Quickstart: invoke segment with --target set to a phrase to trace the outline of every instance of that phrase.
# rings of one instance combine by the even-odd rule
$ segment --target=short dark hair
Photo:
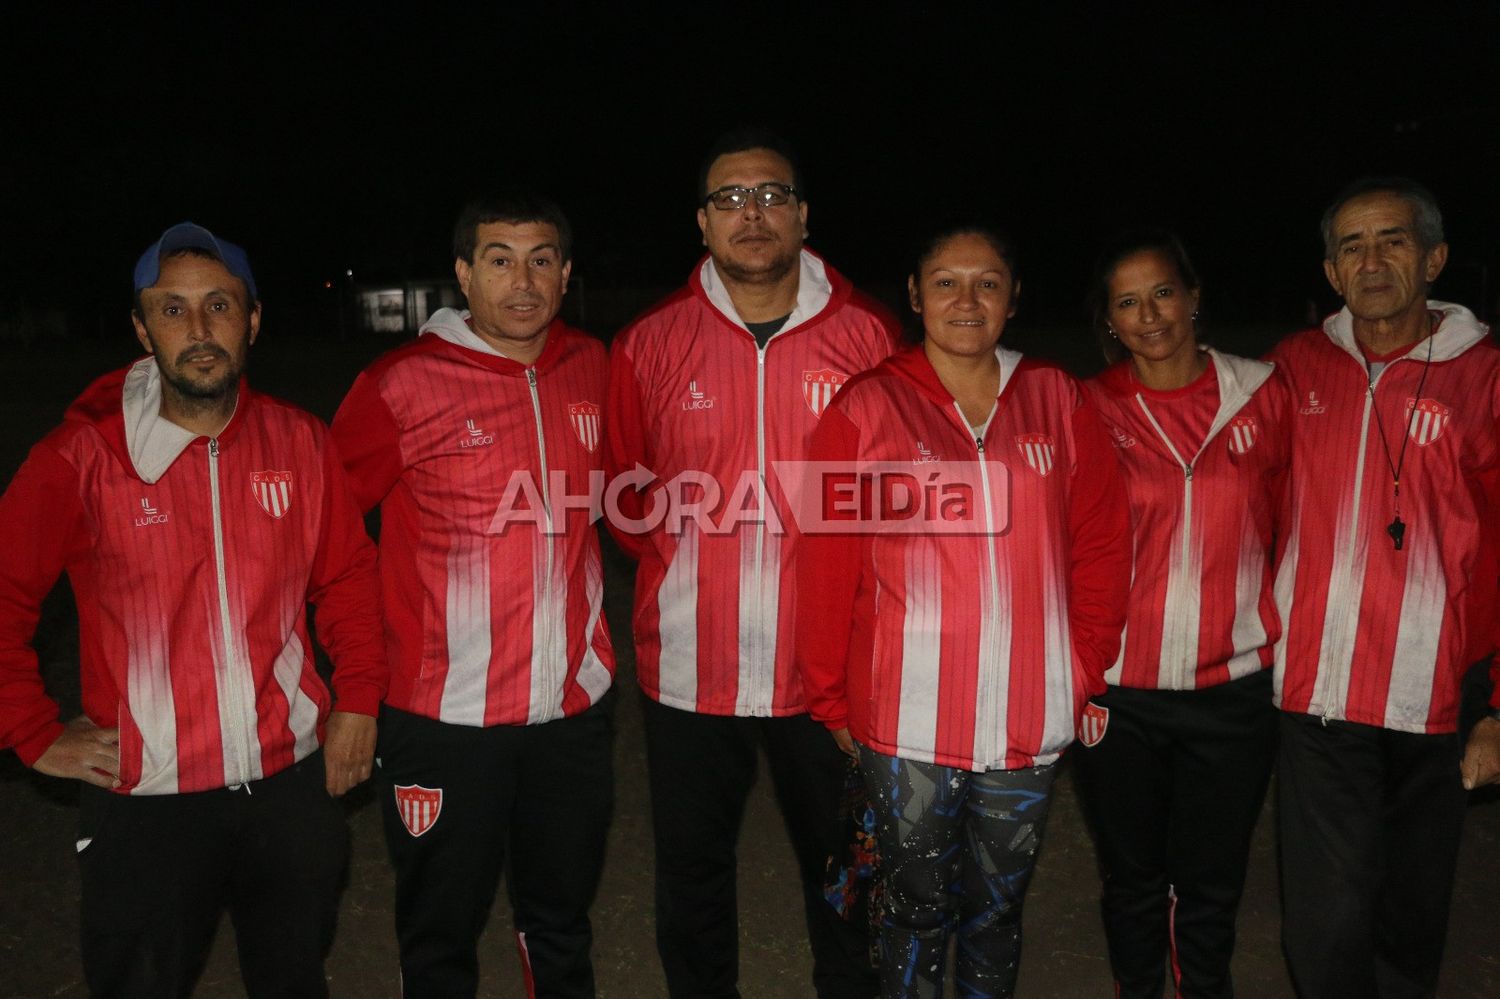
[[[461,210],[453,231],[453,259],[472,262],[477,244],[477,230],[479,226],[496,222],[513,224],[528,223],[543,223],[552,225],[557,231],[562,262],[566,263],[571,260],[572,244],[571,226],[562,210],[555,202],[535,192],[518,190],[499,192],[471,200]]]
[[[1109,311],[1109,285],[1116,269],[1126,258],[1142,252],[1157,252],[1171,263],[1184,287],[1192,291],[1201,291],[1201,283],[1197,272],[1180,238],[1167,229],[1148,228],[1127,231],[1116,236],[1108,242],[1096,262],[1088,294],[1088,304],[1095,333],[1107,359],[1113,364],[1126,358],[1128,351],[1110,334]]]
[[[221,258],[207,248],[194,246],[187,246],[173,249],[166,252],[160,259],[164,260],[188,256],[222,262]],[[144,322],[142,289],[136,289],[133,294],[133,301],[132,310],[135,316]],[[251,297],[248,286],[245,286],[243,280],[237,278],[244,289],[247,310],[253,310],[255,302]]]
[[[767,128],[759,126],[742,126],[721,134],[710,147],[701,163],[698,179],[696,205],[701,208],[708,195],[708,177],[714,163],[722,156],[758,149],[765,149],[784,159],[791,168],[791,186],[795,189],[797,199],[805,203],[807,198],[799,160],[794,147],[783,137]]]
[[[1423,250],[1429,250],[1444,242],[1442,215],[1437,199],[1427,187],[1409,178],[1397,176],[1363,177],[1348,185],[1338,193],[1323,214],[1321,221],[1321,233],[1327,260],[1334,260],[1336,249],[1333,228],[1336,215],[1348,202],[1368,194],[1381,193],[1393,194],[1405,201],[1412,210],[1415,235]]]

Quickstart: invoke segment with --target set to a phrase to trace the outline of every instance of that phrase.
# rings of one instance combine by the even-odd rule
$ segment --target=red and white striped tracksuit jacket
[[[1276,649],[1276,690],[1282,710],[1418,733],[1442,733],[1456,729],[1460,678],[1468,664],[1492,652],[1496,602],[1496,535],[1500,513],[1500,352],[1471,312],[1457,305],[1427,303],[1441,321],[1431,336],[1382,368],[1371,383],[1347,308],[1328,318],[1322,327],[1285,339],[1271,355],[1293,392],[1291,521],[1275,587],[1285,631]],[[1386,531],[1396,515],[1391,464],[1400,465],[1400,516],[1407,527],[1399,551]]]
[[[709,258],[701,261],[685,288],[660,303],[621,334],[613,349],[607,427],[611,475],[643,467],[659,479],[646,500],[627,492],[621,499],[635,515],[670,492],[702,500],[706,494],[687,480],[707,479],[720,496],[707,506],[759,509],[762,481],[775,511],[785,500],[775,464],[805,459],[811,434],[825,406],[846,379],[876,364],[894,349],[897,325],[886,309],[867,299],[814,253],[803,250],[797,307],[784,327],[761,349],[737,316]],[[795,548],[791,533],[731,516],[727,528],[724,509],[698,519],[670,517],[645,534],[615,530],[621,544],[639,558],[634,619],[638,679],[647,695],[671,707],[716,715],[783,716],[806,711],[800,681],[793,671]]]
[[[238,785],[275,774],[317,750],[331,697],[316,671],[306,620],[307,601],[317,606],[317,630],[336,667],[332,680],[339,710],[374,715],[388,680],[377,608],[376,557],[326,429],[314,416],[240,386],[236,413],[216,439],[198,436],[160,417],[161,377],[151,357],[97,381],[72,405],[63,424],[34,447],[0,502],[0,745],[13,747],[31,765],[61,733],[57,706],[44,692],[31,642],[41,602],[61,572],[67,571],[78,606],[83,711],[94,723],[120,729],[121,792],[140,795],[186,793]]]
[[[816,462],[892,463],[918,469],[927,462],[959,462],[975,470],[970,532],[810,534],[803,538],[797,654],[812,716],[834,730],[847,725],[855,738],[883,754],[972,770],[1013,769],[1049,763],[1072,741],[1086,698],[1104,690],[1103,672],[1118,652],[1128,586],[1129,522],[1123,484],[1104,429],[1077,381],[1059,369],[1000,348],[1002,379],[996,410],[982,432],[970,427],[919,347],[897,355],[845,387],[820,423],[811,452]]]
[[[443,308],[427,321],[418,339],[381,357],[359,376],[334,418],[333,430],[362,508],[381,506],[380,566],[393,680],[386,701],[393,707],[447,723],[476,726],[536,724],[579,713],[602,697],[613,680],[614,658],[603,608],[602,562],[588,498],[602,483],[602,410],[607,377],[607,354],[600,343],[555,321],[541,355],[529,366],[499,355],[467,327],[467,313]]]
[[[1139,386],[1128,359],[1086,383],[1119,457],[1130,502],[1134,550],[1131,586],[1121,655],[1105,675],[1109,684],[1137,688],[1183,690],[1214,686],[1270,667],[1280,627],[1274,601],[1271,550],[1290,460],[1287,430],[1291,407],[1289,391],[1268,363],[1207,351],[1213,364],[1203,377],[1215,379],[1217,404],[1205,438],[1190,452],[1170,427],[1171,407],[1184,401],[1175,393],[1170,401]]]

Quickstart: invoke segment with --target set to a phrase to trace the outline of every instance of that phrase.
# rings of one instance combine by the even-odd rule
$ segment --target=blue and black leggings
[[[1044,828],[1056,766],[980,773],[886,756],[861,745],[861,765],[878,820],[877,831],[885,880],[885,915],[880,929],[882,996],[933,999],[941,996],[949,937],[956,931],[958,939],[955,975],[958,995],[969,997],[1012,997],[1019,967],[1022,905]]]

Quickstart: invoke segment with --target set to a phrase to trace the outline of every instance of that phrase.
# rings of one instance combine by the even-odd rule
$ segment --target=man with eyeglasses
[[[671,996],[737,996],[736,844],[745,804],[756,773],[758,747],[764,747],[801,876],[818,996],[871,996],[877,991],[863,926],[838,914],[822,893],[827,860],[838,846],[834,811],[847,764],[827,730],[809,718],[792,660],[795,551],[776,463],[804,459],[817,418],[842,383],[891,354],[898,334],[895,319],[804,246],[808,208],[794,154],[783,140],[761,130],[725,134],[710,150],[700,174],[698,220],[708,252],[682,288],[624,331],[613,349],[606,429],[611,473],[656,476],[649,490],[622,494],[619,511],[642,524],[633,532],[618,518],[611,524],[624,547],[637,558],[635,630],[655,834],[657,942]],[[646,514],[680,483],[692,481],[678,501],[702,503],[706,516],[654,520]]]

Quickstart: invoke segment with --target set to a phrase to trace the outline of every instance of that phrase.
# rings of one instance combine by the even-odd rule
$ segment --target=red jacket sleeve
[[[86,529],[76,470],[62,455],[45,442],[34,447],[0,500],[0,616],[0,748],[13,748],[28,767],[63,733],[58,704],[46,694],[32,642],[42,603],[76,549],[86,543]]]
[[[1069,594],[1070,622],[1074,646],[1083,667],[1090,697],[1105,691],[1104,673],[1119,655],[1131,575],[1131,538],[1127,498],[1117,460],[1095,409],[1085,400],[1075,411],[1072,418],[1077,463],[1070,495],[1069,520],[1071,563]]]
[[[375,548],[365,531],[362,518],[333,440],[328,440],[324,449],[325,490],[321,533],[313,561],[308,598],[316,608],[316,632],[334,664],[332,680],[336,710],[374,716],[388,688],[389,671],[380,611],[381,603]]]
[[[611,352],[605,423],[605,464],[607,477],[611,480],[640,466],[652,470],[652,454],[645,430],[647,423],[634,364],[622,343],[617,342]],[[617,502],[619,513],[625,518],[638,521],[643,519],[649,492],[626,488],[620,491]],[[642,535],[627,530],[612,517],[606,517],[606,523],[621,548],[638,560],[646,549],[646,540]]]
[[[367,512],[379,504],[394,486],[405,469],[401,454],[399,426],[379,390],[378,379],[365,372],[358,377],[336,413],[332,423],[332,436],[345,468],[354,499],[361,511]]]
[[[797,599],[794,661],[802,679],[810,716],[834,731],[849,726],[847,695],[850,641],[857,624],[854,619],[857,592],[867,556],[868,538],[854,534],[817,533],[799,536],[797,554]],[[810,443],[811,462],[855,461],[859,452],[859,432],[839,407],[831,407],[820,418]],[[814,492],[809,501],[823,501],[825,483],[810,483],[806,487]]]

